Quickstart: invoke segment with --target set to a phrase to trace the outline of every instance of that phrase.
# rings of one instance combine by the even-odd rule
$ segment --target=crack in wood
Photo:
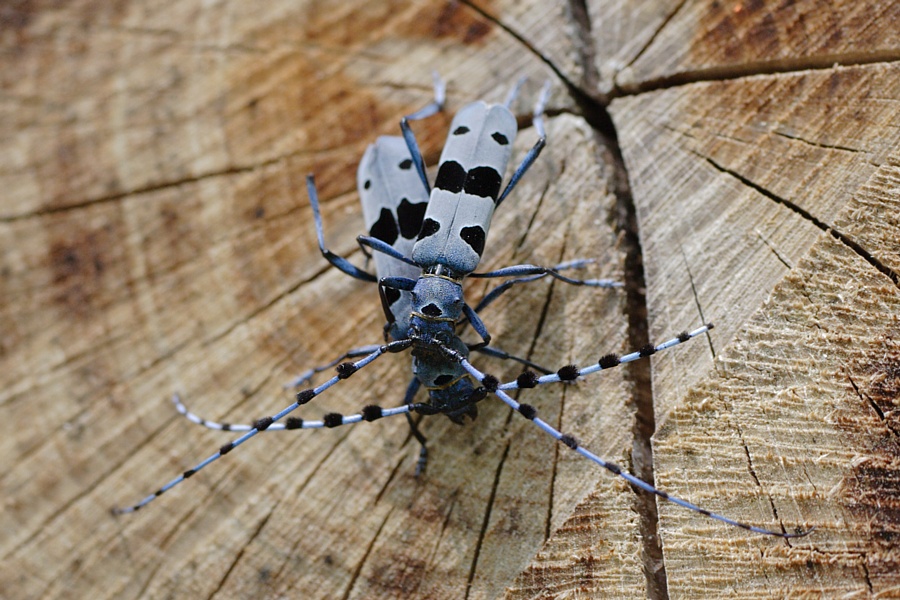
[[[355,585],[358,580],[365,565],[375,545],[375,544],[393,512],[394,508],[392,505],[372,537],[365,551],[356,568],[352,574],[351,578],[343,595],[341,600],[347,600],[350,596]],[[396,472],[396,467],[391,475],[391,480]],[[390,479],[383,487],[384,490],[390,482]],[[397,463],[402,464],[402,460]]]
[[[900,288],[900,275],[884,264],[854,240],[793,202],[779,196],[737,172],[720,164],[710,157],[689,149],[688,151],[704,160],[718,171],[729,175],[771,200],[786,207],[817,227],[824,232],[829,234],[890,279],[896,287]]]
[[[686,274],[687,274],[695,304],[700,318],[700,322],[704,323],[708,322],[704,314],[703,308],[697,291],[695,282],[691,268],[682,244],[679,242],[679,249],[682,256]],[[705,335],[705,336],[709,345],[712,356],[715,359],[716,352],[712,339],[708,332]]]
[[[50,215],[63,214],[105,204],[113,203],[138,196],[159,192],[209,180],[255,172],[288,160],[304,156],[322,157],[330,151],[337,152],[341,147],[297,150],[249,164],[233,166],[170,180],[162,181],[118,192],[86,198],[61,206],[47,206],[18,214],[0,215],[0,224],[17,222],[37,218],[44,218]],[[351,193],[349,188],[343,193]]]
[[[247,549],[260,534],[268,521],[280,503],[280,499],[271,507],[260,521],[254,531],[237,553],[221,577],[218,585],[207,595],[207,600],[214,598],[224,586],[230,575],[243,557]]]
[[[352,427],[346,427],[344,428],[338,428],[343,430],[340,436],[324,454],[302,482],[296,491],[290,495],[293,497],[297,497],[302,495],[307,487],[315,477],[328,459],[337,449],[352,433]],[[287,559],[298,554],[297,550],[301,541],[298,538],[291,547],[290,551],[283,555],[285,559],[273,574],[272,579],[277,580],[281,579],[281,575],[287,563]]]
[[[499,19],[477,6],[470,0],[460,0],[460,3],[468,7],[504,31],[540,60],[555,73],[554,74],[570,88],[577,89],[575,85],[566,76],[553,61],[543,54],[521,34],[516,31]]]
[[[755,228],[754,231],[762,242],[785,267],[789,270],[793,269],[793,267],[788,260],[781,255],[781,254],[770,242],[762,233],[760,230]]]
[[[635,205],[631,192],[628,173],[621,151],[615,126],[604,104],[578,88],[570,87],[570,91],[581,112],[580,116],[591,126],[599,146],[607,151],[612,168],[611,188],[616,198],[615,228],[620,238],[624,256],[625,312],[628,319],[628,344],[637,349],[649,343],[649,328],[641,243]],[[650,365],[645,360],[628,364],[625,373],[632,386],[632,404],[635,408],[632,449],[632,472],[647,481],[654,481],[651,437],[656,429]],[[655,499],[637,491],[634,498],[641,536],[643,570],[646,580],[648,598],[652,600],[666,600],[668,596],[665,562],[658,533],[659,517]]]
[[[867,553],[864,552],[860,553],[861,562],[860,562],[863,572],[865,581],[868,588],[869,594],[873,593],[873,588],[867,563],[868,559]]]
[[[591,89],[597,89],[600,84],[600,77],[596,65],[596,50],[592,36],[593,30],[589,8],[586,0],[569,0],[570,13],[576,26],[576,35],[579,43],[577,49],[578,55],[584,74],[584,87]]]
[[[427,564],[433,565],[442,541],[449,525],[451,517],[457,504],[458,498],[458,490],[453,492],[451,501],[444,519],[441,524],[441,528],[434,545],[431,553],[428,558]]]
[[[240,167],[233,167],[186,177],[155,183],[125,191],[83,199],[61,206],[55,206],[43,207],[36,210],[19,214],[0,216],[0,223],[11,223],[36,218],[43,218],[49,215],[62,214],[85,209],[94,206],[117,202],[128,198],[157,192],[220,177],[228,177],[254,171],[278,163],[286,157],[277,157],[257,164]]]
[[[552,533],[553,507],[556,479],[559,471],[560,451],[560,444],[553,444],[554,455],[552,462],[552,471],[548,493],[547,513],[545,519],[544,543],[548,540]],[[528,352],[533,352],[540,334],[543,329],[544,321],[549,310],[555,288],[556,280],[552,280],[549,285],[539,325],[534,336],[532,347]],[[558,405],[558,417],[556,425],[558,430],[563,430],[563,417],[565,410],[566,390],[564,385],[560,391],[560,399]],[[556,260],[561,262],[566,254],[569,237],[569,229],[563,240],[560,252]],[[522,390],[517,390],[516,398],[518,402]]]
[[[771,494],[765,491],[756,473],[749,447],[745,440],[743,430],[737,423],[735,427],[738,433],[739,438],[744,451],[747,458],[748,470],[753,479],[760,491],[765,494],[769,502],[772,513],[775,521],[779,523],[783,532],[786,532],[778,514],[776,506]],[[790,545],[789,540],[784,541]]]
[[[646,51],[681,10],[687,2],[687,0],[682,0],[665,18],[656,30],[648,38],[644,45],[637,51],[627,66],[632,67],[637,60],[641,58]],[[615,89],[623,95],[628,95],[625,91],[620,88],[614,80]]]
[[[839,150],[854,153],[861,153],[861,150],[845,146],[825,144],[805,139],[803,137],[796,135],[792,135],[786,132],[775,129],[771,131],[774,135],[801,142],[811,146],[824,149]]]
[[[504,466],[510,450],[510,443],[508,440],[504,445],[503,452],[498,463],[489,497],[486,506],[481,528],[479,532],[467,578],[465,598],[468,599],[471,592],[477,569],[478,562],[487,530],[490,523],[490,518],[492,513],[497,491]]]
[[[859,399],[868,404],[875,413],[889,434],[900,439],[900,432],[897,431],[888,417],[891,413],[886,414],[870,395],[863,392],[851,376],[849,371],[845,371],[848,381]]]
[[[719,82],[756,76],[822,70],[834,70],[835,66],[850,67],[881,63],[892,63],[900,61],[900,51],[891,50],[871,53],[850,53],[830,55],[824,54],[811,57],[757,61],[750,61],[737,65],[726,65],[683,71],[667,76],[646,80],[636,85],[633,92],[615,95],[634,95],[696,83],[711,81]]]
[[[647,300],[642,248],[635,204],[631,191],[627,169],[612,119],[603,105],[589,101],[588,96],[582,96],[582,109],[587,108],[588,121],[594,129],[600,145],[608,150],[613,164],[612,188],[616,199],[616,230],[620,237],[624,254],[624,280],[626,296],[625,311],[628,318],[628,344],[635,349],[650,344]],[[627,365],[626,377],[632,384],[632,403],[635,408],[631,460],[633,473],[646,481],[655,481],[652,439],[656,429],[651,369],[648,361],[636,361]],[[659,534],[659,515],[655,498],[636,491],[635,499],[641,537],[643,571],[646,579],[647,597],[652,600],[667,600],[669,596],[665,560]]]

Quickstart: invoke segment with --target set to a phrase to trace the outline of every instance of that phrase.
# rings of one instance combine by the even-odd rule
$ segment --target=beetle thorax
[[[455,329],[455,324],[461,317],[464,304],[462,287],[459,280],[448,275],[440,274],[424,273],[417,281],[412,293],[412,316],[424,321],[434,323],[447,323],[451,325],[451,329]]]

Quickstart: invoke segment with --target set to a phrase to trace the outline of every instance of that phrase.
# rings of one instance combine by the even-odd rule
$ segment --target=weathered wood
[[[270,2],[264,7],[179,2],[160,9],[139,1],[0,9],[2,105],[0,157],[0,455],[3,459],[0,584],[4,597],[499,597],[691,597],[895,593],[897,582],[897,405],[900,158],[897,5],[889,2],[792,3],[650,2]],[[417,448],[402,420],[257,438],[135,515],[111,517],[108,507],[134,501],[231,439],[178,418],[167,399],[176,389],[199,414],[244,422],[290,403],[280,386],[293,375],[348,348],[380,339],[381,318],[375,290],[327,268],[317,250],[302,178],[316,172],[330,247],[362,263],[353,239],[362,230],[353,177],[362,149],[377,135],[396,133],[399,116],[427,101],[435,67],[449,83],[449,113],[415,125],[428,159],[434,163],[453,110],[473,98],[501,99],[518,76],[531,77],[518,108],[524,122],[539,81],[554,80],[547,150],[494,220],[485,266],[594,257],[591,276],[626,277],[622,213],[633,202],[640,230],[651,340],[713,319],[712,336],[653,359],[654,463],[659,484],[707,507],[763,525],[818,526],[813,536],[788,543],[749,535],[668,505],[660,505],[663,566],[649,556],[648,518],[630,488],[556,445],[498,402],[484,401],[477,422],[461,429],[440,418],[425,421],[432,452],[426,478],[412,477]],[[628,349],[633,296],[541,282],[514,290],[484,314],[498,346],[552,367]],[[634,383],[619,369],[576,385],[528,391],[527,400],[597,453],[627,466],[631,463]],[[327,393],[304,416],[398,403],[409,376],[408,358],[388,356]],[[618,163],[600,100],[608,96],[624,163]],[[484,359],[479,364],[508,379],[517,369]],[[520,158],[534,139],[526,127],[515,147]],[[488,289],[484,282],[469,282],[472,300]],[[584,95],[571,98],[559,77]]]
[[[834,380],[836,371],[852,378],[848,365],[868,362],[838,350],[852,339],[883,354],[874,363],[897,363],[890,336],[852,327],[817,358],[828,362],[810,373],[788,327],[781,336],[784,307],[762,308],[767,297],[791,292],[795,267],[815,283],[814,268],[825,268],[825,280],[846,265],[833,261],[800,262],[830,240],[812,220],[844,233],[843,251],[857,243],[896,275],[898,195],[887,160],[897,146],[897,72],[891,67],[875,66],[697,84],[616,100],[611,107],[638,212],[647,280],[652,338],[698,321],[713,320],[718,326],[705,349],[698,345],[654,359],[654,405],[660,426],[654,455],[660,484],[723,512],[773,524],[774,509],[782,521],[818,525],[826,533],[793,543],[793,553],[768,540],[750,537],[739,552],[731,541],[736,534],[672,506],[663,506],[662,540],[669,593],[681,597],[720,595],[773,596],[821,591],[831,594],[895,590],[896,551],[891,549],[897,500],[894,443],[885,428],[896,428],[895,401],[881,391],[895,379],[891,365],[877,374],[883,423],[841,420],[842,430],[821,426],[818,407],[808,420],[802,411],[764,409],[796,387],[797,370],[810,379]],[[591,8],[592,24],[603,23],[601,46],[625,30],[644,33],[643,38],[597,54],[600,94],[613,88],[638,89],[693,80],[829,65],[838,60],[864,63],[897,56],[896,31],[881,31],[874,15],[897,10],[893,3],[833,5],[825,16],[820,5],[797,3],[770,12],[740,4],[684,3],[668,8],[652,3],[629,3],[626,20],[621,7],[596,2]],[[612,595],[610,588],[582,575],[599,550],[571,551],[591,547],[581,518],[575,516],[547,546],[569,550],[567,562],[543,553],[521,579],[525,597],[539,593]],[[863,261],[847,278],[861,288],[855,294],[884,296],[880,303],[862,302],[854,309],[875,324],[896,319],[889,306],[897,291],[878,269]],[[743,368],[741,394],[721,372],[748,363],[758,368],[759,359],[730,348],[744,343],[765,354],[768,372]],[[857,459],[877,465],[858,482],[845,447],[848,428],[853,432]],[[780,29],[808,18],[808,35],[780,34],[772,44],[772,18]],[[860,398],[843,387],[828,402],[856,406]],[[827,515],[856,513],[844,532]],[[832,446],[843,447],[826,471],[820,466]],[[814,328],[816,310],[791,317]],[[864,12],[869,30],[861,40],[854,25]],[[853,491],[831,498],[829,480]],[[807,472],[815,473],[819,493],[810,498]],[[750,323],[766,323],[763,347]],[[777,203],[780,198],[798,207],[799,214]],[[651,24],[671,20],[657,35]],[[791,470],[777,467],[788,458],[796,462]],[[873,378],[868,369],[855,375],[858,380]],[[590,513],[590,498],[575,513]],[[720,354],[721,363],[711,361],[710,347]],[[849,310],[832,320],[854,319]],[[788,510],[801,501],[807,510]],[[719,52],[723,44],[740,52]]]
[[[786,589],[796,594],[894,594],[900,585],[900,553],[894,541],[898,533],[898,475],[897,362],[900,297],[896,285],[846,245],[825,233],[716,361],[717,374],[692,390],[657,433],[657,473],[661,482],[732,514],[752,515],[753,522],[779,522],[789,531],[799,524],[818,528],[808,539],[766,545],[740,535],[718,535],[705,523],[662,508],[669,584],[687,596],[703,597],[725,588],[740,597],[783,597]],[[900,174],[896,158],[880,174],[895,186]],[[707,556],[705,565],[697,565],[696,554]],[[716,490],[728,489],[727,499]]]
[[[663,27],[640,31],[647,42],[636,55],[632,52],[625,54],[627,62],[615,75],[615,84],[624,89],[644,89],[702,79],[713,80],[780,71],[800,71],[811,68],[828,68],[836,64],[858,64],[896,61],[900,47],[900,31],[887,25],[900,19],[900,4],[890,1],[855,2],[851,0],[839,0],[825,4],[814,0],[790,0],[777,2],[700,0],[693,2],[644,2],[626,22],[665,22]],[[599,2],[601,15],[614,2]]]
[[[716,322],[709,345],[658,357],[653,366],[657,424],[655,459],[659,483],[714,510],[787,528],[817,526],[814,536],[786,544],[744,536],[662,505],[662,536],[670,589],[689,597],[705,597],[729,588],[734,595],[782,597],[785,591],[843,593],[889,590],[897,586],[897,553],[882,541],[897,535],[890,515],[896,505],[896,420],[888,394],[880,396],[885,407],[872,407],[851,381],[894,378],[897,287],[896,164],[897,130],[858,124],[898,122],[900,104],[882,102],[885,97],[900,98],[900,72],[895,67],[876,65],[685,86],[612,103],[640,217],[652,330],[661,335],[672,322],[692,318]],[[872,463],[885,470],[858,476],[855,465]],[[868,505],[876,495],[881,511]]]
[[[280,388],[292,375],[349,347],[380,340],[380,310],[375,292],[327,268],[316,250],[302,178],[311,171],[318,175],[329,242],[338,252],[354,254],[353,237],[362,230],[353,187],[356,160],[375,135],[396,131],[398,116],[427,100],[433,66],[450,82],[451,110],[475,96],[498,100],[521,74],[532,77],[521,104],[523,114],[549,70],[500,28],[464,5],[356,6],[341,12],[286,3],[261,14],[232,14],[181,3],[176,13],[152,14],[133,3],[118,14],[98,14],[91,6],[36,13],[22,19],[18,49],[25,57],[4,71],[22,112],[8,112],[10,146],[3,229],[4,265],[4,357],[4,553],[2,588],[10,596],[252,596],[302,593],[309,597],[393,597],[405,593],[496,597],[601,475],[582,461],[573,460],[498,403],[486,404],[476,426],[460,429],[436,418],[424,425],[433,447],[428,478],[417,482],[411,477],[416,450],[402,421],[298,435],[272,435],[249,444],[136,515],[112,518],[109,507],[133,501],[208,454],[230,437],[203,431],[176,416],[166,398],[177,389],[195,411],[220,419],[247,421],[290,402]],[[565,117],[547,124],[556,141],[497,218],[485,264],[500,265],[523,260],[546,264],[585,255],[600,259],[592,275],[621,277],[602,164],[592,133],[580,119]],[[594,349],[595,324],[622,345],[622,295],[541,283],[515,291],[485,315],[502,346],[555,366]],[[350,412],[369,402],[399,403],[409,375],[409,361],[391,357],[355,376],[305,413]],[[599,440],[591,425],[604,414],[587,408],[597,390],[573,388],[531,395],[543,412],[622,460],[627,428]],[[605,414],[627,420],[627,389],[621,374],[604,380]],[[416,125],[431,160],[441,144],[449,117]],[[620,517],[622,543],[637,547],[633,522]],[[74,45],[79,45],[78,69],[63,66]],[[586,327],[572,335],[566,326],[579,317]],[[519,157],[532,142],[526,129],[518,146]],[[494,365],[497,373],[511,378],[516,370]]]

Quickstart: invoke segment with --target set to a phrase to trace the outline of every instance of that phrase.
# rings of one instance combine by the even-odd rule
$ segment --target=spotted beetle
[[[335,375],[322,384],[297,392],[295,402],[278,413],[241,426],[212,423],[187,412],[175,396],[179,410],[197,422],[212,428],[247,432],[131,507],[112,509],[116,514],[136,511],[258,433],[278,427],[282,418],[385,354],[412,350],[414,377],[402,406],[387,409],[370,404],[354,415],[327,414],[320,422],[288,417],[282,429],[334,427],[402,414],[445,415],[458,424],[477,415],[476,404],[493,394],[560,443],[640,489],[721,522],[761,534],[785,538],[805,536],[813,529],[789,533],[753,526],[710,511],[660,490],[582,447],[576,439],[539,418],[536,407],[516,401],[506,392],[556,382],[565,382],[649,356],[709,332],[712,323],[622,356],[607,354],[585,369],[570,364],[542,377],[529,370],[506,384],[476,368],[468,361],[470,350],[487,350],[492,339],[477,312],[512,284],[530,281],[548,275],[569,283],[612,288],[615,284],[602,280],[576,280],[560,274],[560,267],[582,266],[577,261],[550,268],[524,264],[476,274],[494,212],[538,157],[545,143],[543,111],[550,87],[546,85],[534,109],[533,123],[539,137],[501,192],[503,177],[518,128],[509,106],[514,93],[505,105],[491,105],[479,101],[463,107],[453,120],[439,164],[434,189],[430,189],[421,152],[408,122],[439,111],[443,98],[436,84],[436,102],[401,121],[401,129],[409,154],[402,153],[396,138],[380,138],[367,152],[360,169],[361,192],[369,235],[357,238],[362,247],[374,250],[379,290],[387,322],[385,329],[386,343],[352,350],[339,359],[362,356],[358,361],[337,363]],[[408,196],[389,206],[386,199],[366,203],[365,196],[373,181],[369,175],[399,159],[400,169],[409,172],[413,166],[424,191],[431,191],[426,205]],[[321,252],[330,263],[358,279],[373,281],[377,278],[326,249],[313,176],[306,179]],[[464,301],[462,283],[466,277],[513,278],[493,291],[474,309]],[[463,322],[469,322],[483,341],[469,346],[459,338],[457,327]],[[411,420],[412,430],[422,444],[419,466],[424,465],[425,441]],[[389,187],[401,178],[381,173],[378,182]],[[420,385],[428,391],[428,402],[412,401]],[[410,235],[422,216],[414,243]],[[297,380],[306,381],[315,369]],[[400,187],[412,190],[407,181]]]

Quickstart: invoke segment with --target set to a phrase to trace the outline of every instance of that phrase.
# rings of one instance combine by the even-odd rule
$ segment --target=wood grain
[[[0,6],[0,399],[1,595],[8,598],[138,597],[491,598],[877,596],[897,594],[900,316],[900,79],[896,3],[888,2],[619,2],[385,2],[153,3],[76,1]],[[402,419],[329,430],[260,436],[134,515],[112,517],[108,508],[135,501],[231,439],[188,423],[168,403],[176,390],[198,414],[239,423],[272,413],[292,401],[281,384],[346,349],[380,340],[382,318],[374,289],[329,269],[316,248],[303,177],[317,174],[329,247],[362,265],[354,240],[363,227],[354,187],[356,162],[375,135],[396,134],[399,117],[428,101],[432,68],[449,82],[448,113],[415,125],[428,162],[435,163],[453,111],[472,99],[501,100],[520,75],[530,78],[516,107],[523,127],[514,156],[520,159],[535,139],[527,117],[541,81],[553,81],[547,149],[494,219],[484,267],[595,258],[588,275],[628,280],[628,294],[539,282],[514,289],[483,315],[498,346],[553,368],[627,350],[642,333],[655,341],[711,319],[712,335],[652,359],[652,386],[624,368],[571,385],[529,391],[523,398],[590,449],[631,469],[635,448],[635,399],[648,395],[653,404],[636,419],[655,421],[652,464],[661,487],[730,516],[785,530],[817,526],[812,536],[787,542],[747,534],[672,506],[659,504],[659,524],[628,486],[561,448],[497,401],[484,401],[477,422],[461,428],[442,418],[424,421],[432,458],[425,478],[412,477],[417,448]],[[399,403],[410,375],[408,358],[391,355],[334,388],[302,416]],[[478,364],[507,380],[519,372],[513,366],[483,358]],[[489,286],[470,280],[466,291],[474,302]],[[625,226],[629,212],[637,218],[639,247]]]

